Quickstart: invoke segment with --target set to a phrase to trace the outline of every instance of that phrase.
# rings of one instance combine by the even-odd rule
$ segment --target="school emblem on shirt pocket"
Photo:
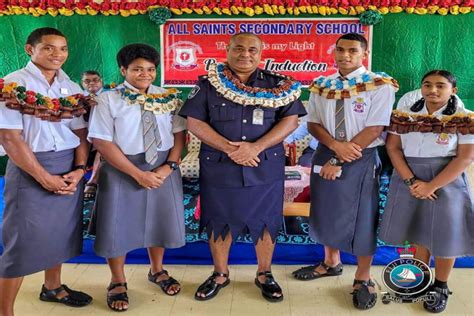
[[[438,135],[436,141],[437,144],[444,145],[448,145],[450,140],[450,135],[445,133],[441,133],[439,134]]]
[[[359,113],[363,113],[365,110],[366,104],[364,98],[356,98],[356,100],[352,102],[353,110],[354,112]]]

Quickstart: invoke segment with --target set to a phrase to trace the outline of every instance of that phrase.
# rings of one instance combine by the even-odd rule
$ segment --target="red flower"
[[[96,11],[100,11],[100,7],[101,5],[95,2],[90,2],[89,5],[92,9]]]
[[[4,79],[1,79],[0,77],[0,90],[2,90],[4,86]]]
[[[26,103],[30,104],[34,104],[37,100],[37,99],[33,93],[33,95],[29,94],[27,94],[25,100]],[[28,92],[30,92],[29,90]]]
[[[51,102],[52,102],[54,106],[54,110],[57,111],[58,111],[60,107],[60,103],[58,99],[52,99]]]

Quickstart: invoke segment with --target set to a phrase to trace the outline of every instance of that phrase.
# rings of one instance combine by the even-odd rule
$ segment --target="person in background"
[[[306,117],[301,118],[301,121],[297,129],[287,137],[284,141],[285,151],[288,156],[288,144],[295,144],[296,141],[303,139],[308,135],[310,135],[310,141],[308,146],[304,150],[301,155],[298,159],[297,164],[301,166],[307,167],[311,167],[311,162],[312,156],[319,142],[309,133],[306,120],[308,116],[304,116]]]
[[[88,159],[87,164],[87,169],[93,171],[89,179],[85,185],[84,192],[84,200],[88,201],[90,200],[94,200],[96,196],[98,179],[100,166],[101,156],[92,145],[91,148]],[[81,75],[81,84],[85,92],[85,95],[89,96],[94,101],[93,104],[96,104],[95,100],[98,95],[103,91],[103,81],[100,75],[97,71],[93,70],[86,70]]]

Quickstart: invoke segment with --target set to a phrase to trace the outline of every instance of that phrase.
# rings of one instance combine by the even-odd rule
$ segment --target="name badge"
[[[60,88],[60,93],[63,95],[68,95],[69,93],[67,88]]]
[[[264,112],[261,108],[257,108],[253,110],[252,124],[255,125],[263,125],[264,119]]]

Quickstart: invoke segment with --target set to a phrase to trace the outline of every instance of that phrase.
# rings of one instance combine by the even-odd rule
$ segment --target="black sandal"
[[[306,281],[312,280],[323,277],[336,276],[343,274],[343,267],[342,263],[337,264],[335,267],[331,267],[324,262],[319,263],[321,264],[316,265],[312,265],[301,268],[292,272],[293,277],[299,280]],[[320,266],[322,266],[326,271],[326,273],[320,273],[314,270]]]
[[[129,302],[128,296],[126,290],[127,292],[128,288],[126,282],[122,282],[114,283],[111,282],[107,288],[108,293],[107,294],[107,303],[108,307],[114,311],[119,312],[123,312],[128,310],[128,305],[127,307],[127,308],[119,309],[112,306],[113,303],[119,301],[123,301],[127,303],[128,304]],[[118,293],[110,293],[110,291],[121,286],[125,287],[126,291],[124,292]]]
[[[279,302],[283,300],[283,295],[281,287],[278,284],[274,279],[273,275],[272,275],[271,271],[264,271],[262,272],[257,272],[257,276],[255,279],[255,283],[257,287],[261,289],[262,296],[268,301],[271,302]],[[258,277],[264,275],[266,278],[264,283],[260,283],[258,279]],[[282,294],[279,296],[275,296],[273,295],[277,293],[278,293]]]
[[[425,310],[426,310],[432,313],[438,313],[442,312],[446,309],[447,305],[448,297],[453,293],[448,289],[450,288],[442,288],[432,285],[430,289],[429,290],[434,298],[434,300],[432,301],[424,302],[423,306]]]
[[[152,274],[150,269],[148,276],[148,280],[153,283],[159,285],[159,286],[166,295],[172,296],[177,295],[181,290],[181,286],[179,282],[175,279],[174,278],[169,276],[168,271],[163,269],[163,270],[158,272],[154,274]],[[176,293],[170,293],[168,292],[169,288],[174,285],[178,285],[179,287]],[[158,281],[158,279],[161,275],[165,275],[169,277],[168,279],[163,279],[165,280]]]
[[[203,301],[211,299],[216,296],[221,289],[227,286],[230,282],[229,278],[228,273],[223,273],[214,271],[210,277],[203,283],[199,286],[196,292],[194,297],[196,300]],[[226,281],[224,283],[220,284],[216,282],[216,277],[225,277]],[[204,297],[198,295],[199,292],[205,295]]]
[[[69,288],[63,283],[59,288],[48,290],[43,284],[39,298],[41,301],[61,303],[68,306],[73,307],[82,307],[88,305],[92,302],[93,298],[89,295],[83,292],[73,290]],[[64,291],[69,295],[57,299],[57,295]]]
[[[375,283],[372,282],[372,280],[367,281],[363,280],[358,280],[354,279],[353,286],[360,284],[360,288],[353,290],[352,295],[353,300],[353,304],[357,309],[366,310],[371,308],[375,306],[377,299],[377,293],[370,293],[369,286],[375,288]]]

